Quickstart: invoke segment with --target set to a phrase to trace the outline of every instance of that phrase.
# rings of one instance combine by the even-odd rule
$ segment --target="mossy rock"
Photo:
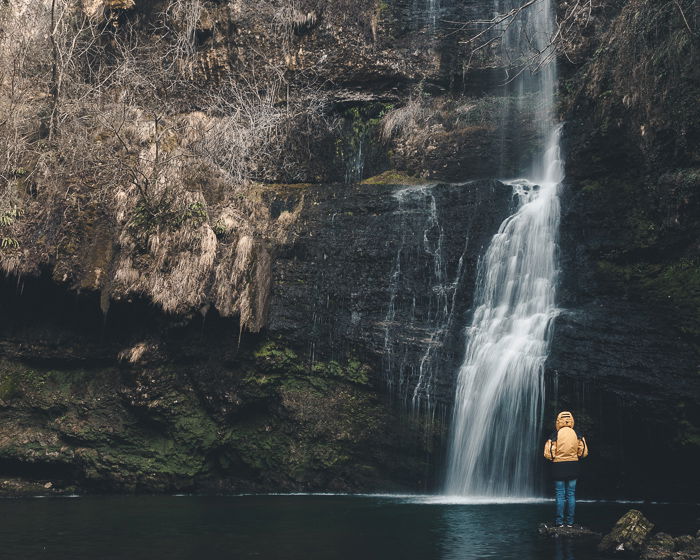
[[[371,185],[418,185],[426,182],[424,179],[410,175],[403,171],[393,170],[388,170],[374,176],[364,179],[360,184]]]
[[[602,552],[612,553],[639,554],[643,548],[646,540],[655,525],[650,521],[638,510],[631,509],[617,521],[611,532],[604,537],[598,546],[598,550]]]

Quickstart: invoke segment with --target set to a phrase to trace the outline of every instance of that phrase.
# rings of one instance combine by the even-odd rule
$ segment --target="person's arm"
[[[548,439],[544,447],[544,457],[548,460],[553,461],[556,453],[556,441],[552,441],[552,439]]]
[[[588,449],[585,437],[581,437],[578,441],[578,445],[577,454],[579,458],[583,458],[587,457],[588,453]]]

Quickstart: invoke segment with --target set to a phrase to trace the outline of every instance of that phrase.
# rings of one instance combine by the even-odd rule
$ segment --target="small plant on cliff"
[[[204,204],[200,202],[192,202],[183,206],[179,205],[176,200],[165,201],[154,210],[142,202],[138,203],[134,209],[132,218],[128,222],[127,226],[136,237],[145,240],[150,234],[160,230],[175,231],[186,225],[196,228],[205,222],[208,216]]]
[[[5,374],[0,380],[0,400],[6,401],[11,399],[15,397],[20,394],[19,385],[19,381],[16,375],[12,374]]]
[[[16,222],[15,221],[22,216],[22,212],[15,206],[0,212],[0,230],[4,231],[0,239],[0,248],[4,250],[7,249],[15,249],[19,248],[19,242],[15,237],[3,234]]]

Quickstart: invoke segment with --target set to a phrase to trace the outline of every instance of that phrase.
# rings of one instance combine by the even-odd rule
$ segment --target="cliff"
[[[563,311],[556,324],[549,366],[552,381],[558,383],[561,406],[584,409],[591,438],[604,446],[591,462],[591,488],[597,491],[612,486],[618,495],[697,496],[700,489],[690,474],[698,459],[700,377],[698,347],[698,320],[700,316],[699,219],[700,125],[696,101],[699,91],[697,31],[698,14],[692,3],[630,1],[623,4],[609,27],[590,48],[591,56],[565,83],[568,90],[563,96],[567,173],[562,202],[561,249],[562,275],[560,298]]]
[[[484,10],[483,3],[442,2],[438,13],[408,1],[351,3],[340,0],[320,2],[164,2],[60,2],[60,23],[50,35],[50,2],[0,7],[6,30],[2,84],[2,202],[0,264],[7,275],[0,288],[0,475],[9,493],[51,482],[54,491],[426,490],[439,481],[446,427],[480,256],[513,204],[511,190],[492,178],[511,176],[542,142],[525,114],[504,110],[503,63],[495,46],[470,53],[473,28],[465,24]],[[691,1],[606,1],[571,29],[561,47],[561,109],[567,178],[562,188],[560,312],[547,365],[547,413],[572,406],[593,450],[586,483],[589,494],[673,497],[698,491],[692,470],[700,452],[698,352],[698,133],[697,14]]]

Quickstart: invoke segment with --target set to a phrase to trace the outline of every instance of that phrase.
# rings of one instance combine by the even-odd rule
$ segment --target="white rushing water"
[[[553,114],[556,71],[553,61],[534,72],[526,70],[506,86],[518,111],[530,114],[543,137],[548,138],[545,149],[525,172],[529,178],[509,181],[518,202],[517,211],[503,222],[481,261],[475,296],[475,312],[467,333],[465,357],[458,376],[449,446],[448,469],[445,490],[446,495],[480,497],[526,497],[535,495],[543,403],[543,368],[549,349],[552,321],[557,312],[555,297],[557,278],[557,238],[560,216],[558,187],[563,179],[563,168],[559,153],[559,127],[554,125]],[[551,0],[541,0],[522,18],[513,22],[505,31],[503,42],[504,56],[512,60],[528,58],[530,49],[536,49],[546,57],[554,27],[554,15]],[[496,0],[495,8],[502,13],[512,7],[510,3]]]

